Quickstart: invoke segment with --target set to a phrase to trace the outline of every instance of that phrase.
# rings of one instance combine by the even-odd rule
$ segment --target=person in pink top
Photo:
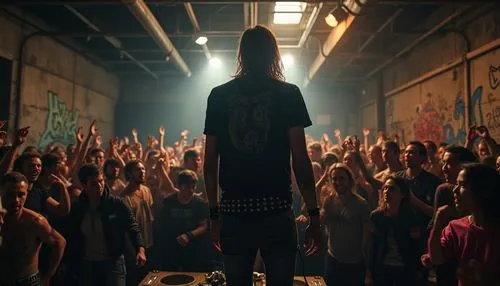
[[[471,214],[462,218],[454,220],[446,224],[452,213],[450,206],[443,206],[438,209],[435,218],[435,222],[429,237],[429,254],[434,265],[439,265],[451,259],[456,259],[460,265],[457,272],[460,286],[489,286],[500,285],[500,209],[498,205],[500,201],[500,192],[498,188],[500,184],[500,175],[491,167],[481,164],[472,164],[464,166],[457,179],[457,185],[454,189],[454,203],[459,212]]]

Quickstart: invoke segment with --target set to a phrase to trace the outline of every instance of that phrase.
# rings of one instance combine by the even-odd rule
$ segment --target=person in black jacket
[[[415,285],[417,274],[415,269],[415,265],[419,260],[418,243],[421,235],[421,231],[413,209],[410,202],[410,191],[404,179],[392,175],[388,177],[382,189],[382,200],[380,206],[370,215],[370,221],[373,227],[372,234],[369,269],[375,286],[410,286]]]
[[[126,286],[126,273],[124,255],[126,247],[125,240],[127,234],[136,250],[137,265],[142,266],[146,261],[144,243],[139,226],[130,210],[121,199],[112,195],[109,188],[105,185],[103,174],[96,165],[84,165],[79,171],[78,176],[83,187],[83,191],[78,201],[74,203],[66,222],[66,237],[68,244],[66,255],[67,261],[78,270],[79,282],[84,286],[95,286],[99,285],[114,286]]]

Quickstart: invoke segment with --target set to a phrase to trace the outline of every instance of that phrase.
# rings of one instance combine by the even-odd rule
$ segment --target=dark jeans
[[[396,267],[384,265],[380,265],[380,267],[372,274],[373,278],[374,286],[412,286],[417,285],[415,272],[405,267]],[[451,284],[447,286],[452,286]]]
[[[228,286],[252,286],[253,268],[257,252],[259,249],[265,265],[266,275],[266,285],[271,286],[275,286],[292,285],[294,277],[295,259],[297,251],[297,230],[295,222],[295,217],[291,209],[285,212],[262,217],[258,216],[251,217],[235,216],[221,216],[221,223],[220,238],[223,255],[224,269]]]
[[[366,271],[366,267],[364,261],[357,263],[350,264],[342,263],[338,261],[333,257],[327,253],[325,260],[325,276],[324,276],[327,286],[364,286],[364,283]]]
[[[126,271],[125,260],[123,256],[122,256],[115,260],[110,260],[95,262],[83,261],[81,267],[80,282],[82,286],[126,286]]]

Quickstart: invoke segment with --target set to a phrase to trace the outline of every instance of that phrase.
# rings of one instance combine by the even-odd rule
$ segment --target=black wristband
[[[314,208],[316,209],[311,209],[307,210],[308,216],[310,217],[319,216],[320,214],[320,209],[318,208]]]
[[[194,237],[194,236],[190,231],[185,233],[188,237],[189,241],[191,241]]]
[[[210,213],[210,219],[213,220],[217,220],[219,217],[219,208],[218,206],[216,207],[212,207],[209,209]]]

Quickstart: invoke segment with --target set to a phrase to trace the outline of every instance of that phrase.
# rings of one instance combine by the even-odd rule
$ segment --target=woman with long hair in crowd
[[[451,207],[446,205],[439,208],[436,213],[434,225],[429,238],[429,252],[433,265],[439,265],[454,258],[459,263],[458,276],[460,286],[489,286],[500,285],[500,209],[497,205],[500,201],[500,193],[497,189],[500,185],[500,176],[495,169],[483,164],[474,163],[464,166],[457,179],[457,186],[454,190],[454,202],[458,212],[471,214],[447,223],[453,212]]]
[[[420,236],[420,231],[410,200],[410,190],[404,179],[391,175],[386,180],[381,190],[381,201],[379,207],[371,213],[370,220],[372,227],[372,232],[370,262],[369,267],[371,270],[372,279],[375,286],[408,286],[415,285],[416,275],[415,270],[415,266],[418,261],[418,240]]]
[[[328,172],[329,176],[328,188],[330,189],[330,196],[326,198],[323,204],[321,215],[322,221],[327,228],[328,242],[328,247],[325,259],[325,280],[328,286],[336,285],[364,285],[366,270],[366,260],[369,248],[369,205],[355,190],[356,184],[354,175],[346,164],[336,163],[331,166]]]

